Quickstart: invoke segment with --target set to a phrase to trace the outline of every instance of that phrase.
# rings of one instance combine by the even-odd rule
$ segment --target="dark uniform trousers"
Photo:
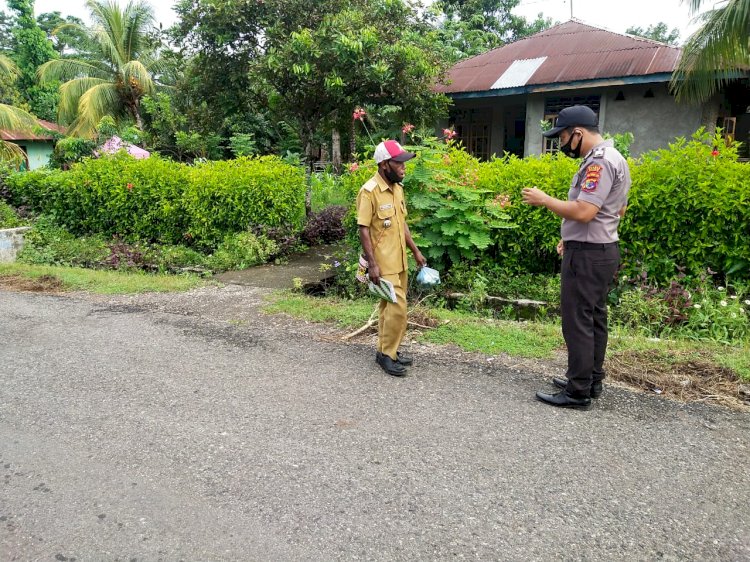
[[[561,310],[563,335],[568,349],[567,392],[576,397],[589,397],[592,382],[604,380],[603,364],[608,340],[607,315],[607,295],[612,285],[620,263],[620,255],[618,242],[602,244],[568,241],[564,245],[561,278]]]

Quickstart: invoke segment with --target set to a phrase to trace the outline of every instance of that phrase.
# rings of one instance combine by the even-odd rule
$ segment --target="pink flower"
[[[407,123],[403,125],[402,130],[403,134],[408,134],[412,132],[415,128],[414,124]]]
[[[443,134],[447,142],[448,141],[454,139],[457,135],[457,134],[453,129],[447,128],[443,130]]]
[[[366,112],[363,108],[359,107],[356,107],[353,113],[353,120],[358,120],[363,121],[364,117],[366,116]]]
[[[131,183],[127,183],[126,187],[128,190],[132,190],[133,188],[133,184]]]
[[[720,154],[718,150],[714,149],[711,153],[712,156],[715,157],[719,156],[719,154]]]
[[[353,173],[359,170],[359,165],[356,161],[349,166],[349,172]]]

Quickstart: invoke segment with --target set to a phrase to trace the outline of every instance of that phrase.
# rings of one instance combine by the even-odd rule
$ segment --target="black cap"
[[[587,106],[578,105],[569,107],[560,111],[553,128],[543,133],[543,137],[554,138],[559,136],[560,132],[570,127],[596,127],[598,124],[598,118],[595,112]]]

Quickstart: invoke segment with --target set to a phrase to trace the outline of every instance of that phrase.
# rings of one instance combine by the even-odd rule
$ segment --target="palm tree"
[[[34,129],[37,125],[37,121],[32,115],[21,109],[10,105],[0,103],[0,130],[21,131],[29,131]],[[0,139],[0,161],[15,163],[21,162],[25,159],[25,154],[19,146],[13,143]],[[0,75],[9,77],[13,79],[17,78],[20,74],[19,70],[13,62],[4,55],[0,55]]]
[[[116,0],[86,0],[94,24],[92,29],[87,29],[96,51],[91,60],[61,59],[50,60],[36,71],[41,82],[61,81],[58,117],[61,122],[70,123],[69,135],[91,136],[102,117],[109,115],[119,122],[131,118],[141,128],[140,102],[143,96],[155,92],[153,74],[159,71],[159,63],[151,56],[147,33],[154,20],[153,11],[150,5],[141,0],[131,1],[122,10]]]
[[[678,101],[701,102],[707,101],[725,85],[739,76],[739,73],[750,69],[750,0],[723,0],[720,6],[707,11],[698,18],[704,25],[690,37],[683,49],[682,54],[672,78],[671,85]],[[689,3],[691,15],[699,12],[706,0],[682,0]]]

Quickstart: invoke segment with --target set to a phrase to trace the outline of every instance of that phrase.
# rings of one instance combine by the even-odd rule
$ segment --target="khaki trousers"
[[[403,271],[396,274],[385,275],[381,277],[393,283],[397,297],[397,303],[392,303],[381,299],[379,311],[378,336],[378,351],[396,360],[398,349],[406,332],[407,324],[407,308],[406,293],[408,278],[408,271]]]

